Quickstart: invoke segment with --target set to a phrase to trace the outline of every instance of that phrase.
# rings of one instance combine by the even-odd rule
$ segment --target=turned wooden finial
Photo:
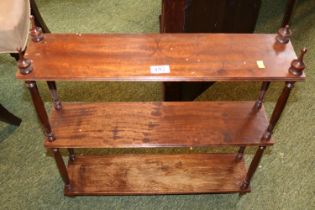
[[[301,51],[300,55],[299,55],[298,59],[293,60],[291,63],[291,67],[289,68],[289,72],[296,76],[299,76],[303,74],[303,70],[305,69],[304,58],[304,56],[307,51],[306,47],[305,49],[304,47]]]
[[[28,59],[24,57],[24,53],[26,53],[20,49],[19,52],[18,68],[19,68],[21,74],[26,75],[31,73],[32,71],[32,69],[31,60]]]
[[[278,34],[276,38],[277,41],[281,44],[287,44],[289,41],[292,34],[291,29],[290,31],[289,25],[286,25],[286,26],[279,29],[277,34]]]
[[[31,38],[32,36],[32,41],[37,42],[39,42],[43,40],[44,38],[44,36],[41,28],[36,26],[34,16],[31,16],[30,19],[31,19],[32,27],[30,32]]]

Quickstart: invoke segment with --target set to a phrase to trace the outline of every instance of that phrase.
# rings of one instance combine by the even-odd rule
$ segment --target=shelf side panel
[[[95,104],[85,103],[64,103],[61,111],[52,110],[51,121],[52,128],[57,140],[51,142],[45,141],[46,148],[139,148],[184,147],[222,146],[229,145],[271,145],[274,141],[260,141],[269,123],[263,107],[258,111],[254,111],[254,102],[151,102],[142,103],[137,102],[127,103],[114,103],[99,103]]]

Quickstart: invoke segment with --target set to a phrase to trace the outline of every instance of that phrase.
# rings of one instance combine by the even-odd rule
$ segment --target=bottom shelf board
[[[65,195],[73,196],[80,195],[144,195],[167,194],[189,194],[212,193],[226,193],[241,192],[240,187],[242,181],[245,177],[246,171],[244,160],[235,160],[236,154],[174,154],[168,155],[164,154],[144,155],[134,154],[136,155],[120,155],[98,156],[78,156],[75,161],[69,162],[68,169],[71,185],[71,189],[65,188]]]

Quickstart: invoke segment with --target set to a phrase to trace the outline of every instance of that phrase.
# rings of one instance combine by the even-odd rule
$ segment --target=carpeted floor
[[[0,55],[0,100],[2,104],[24,120],[18,128],[0,122],[0,209],[134,209],[238,209],[242,210],[253,209],[273,210],[278,209],[292,210],[301,209],[315,209],[315,104],[315,61],[314,56],[315,38],[315,0],[300,0],[292,24],[294,35],[292,39],[297,50],[306,45],[310,50],[306,57],[307,69],[307,81],[296,85],[285,111],[275,131],[274,137],[277,143],[274,147],[268,149],[252,182],[252,193],[239,198],[238,194],[215,195],[134,196],[82,197],[69,198],[63,196],[63,185],[52,157],[47,153],[43,146],[43,136],[27,90],[21,81],[15,80],[15,61],[8,55]],[[47,24],[53,32],[75,32],[90,33],[113,32],[158,32],[158,16],[160,12],[160,0],[95,0],[91,1],[81,0],[38,0],[39,7]],[[63,101],[153,101],[161,99],[161,84],[155,83],[58,83],[60,95]],[[258,94],[259,84],[251,83],[217,83],[197,100],[254,100]],[[256,31],[269,33],[276,32],[281,21],[281,15],[285,0],[263,0],[262,9]],[[267,111],[270,114],[283,85],[275,82],[271,87],[266,100]],[[48,109],[51,105],[46,85],[38,83]],[[254,149],[247,150],[248,158],[252,156]]]

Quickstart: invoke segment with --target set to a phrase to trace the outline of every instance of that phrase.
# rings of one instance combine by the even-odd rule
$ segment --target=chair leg
[[[10,53],[11,58],[12,56],[17,62],[19,59],[19,54],[17,53]]]
[[[42,17],[40,13],[35,0],[30,0],[31,8],[31,13],[34,17],[35,21],[35,24],[39,27],[41,27],[44,33],[50,33],[50,31],[47,26]]]
[[[19,126],[22,120],[11,113],[0,104],[0,121],[1,121],[14,125]]]

